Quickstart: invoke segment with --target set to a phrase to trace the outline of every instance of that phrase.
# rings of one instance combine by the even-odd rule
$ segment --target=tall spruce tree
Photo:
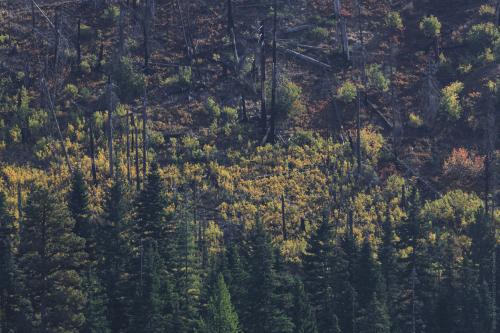
[[[202,322],[200,314],[201,281],[200,274],[200,259],[194,233],[193,217],[186,207],[188,203],[186,199],[178,201],[183,203],[179,205],[177,210],[174,240],[172,241],[175,245],[172,262],[174,283],[176,292],[174,302],[174,331],[181,333],[198,331],[202,326]]]
[[[152,240],[156,241],[160,247],[160,252],[163,256],[170,255],[165,247],[171,242],[165,238],[169,236],[168,233],[171,229],[168,224],[168,217],[166,212],[167,202],[164,186],[156,163],[152,163],[151,168],[149,172],[143,188],[136,199],[135,208],[135,221],[134,226],[136,242]]]
[[[158,246],[155,241],[151,240],[145,242],[145,251],[141,255],[141,271],[137,283],[133,305],[133,309],[131,313],[132,318],[131,323],[130,332],[145,333],[157,333],[169,331],[171,320],[171,310],[168,303],[171,300],[167,297],[171,295],[170,286],[166,283],[164,263],[158,251]]]
[[[99,278],[95,272],[94,265],[84,271],[83,282],[83,286],[86,298],[86,302],[84,312],[85,318],[85,322],[81,329],[81,333],[110,333],[111,331],[109,322],[107,316],[107,307],[106,309],[107,301],[105,291]]]
[[[311,305],[309,301],[303,284],[299,278],[295,279],[295,283],[293,291],[293,311],[291,317],[294,323],[295,327],[294,333],[318,333],[315,315]],[[335,331],[339,332],[338,324]]]
[[[212,291],[208,306],[208,314],[206,322],[207,333],[236,333],[240,332],[238,316],[231,301],[231,297],[227,285],[226,285],[222,274],[219,273],[216,284],[212,290]]]
[[[275,289],[277,285],[274,266],[273,250],[270,237],[259,219],[257,219],[256,223],[247,240],[247,246],[248,270],[250,273],[247,288],[252,291],[247,297],[248,306],[244,324],[244,331],[251,333],[264,332],[290,332],[293,328],[293,324],[284,311],[276,305],[276,297],[278,296]]]
[[[107,317],[113,332],[122,332],[128,325],[128,310],[130,295],[133,295],[129,279],[128,268],[128,260],[131,255],[128,242],[129,226],[129,212],[130,202],[126,185],[120,173],[117,172],[112,184],[106,193],[104,207],[103,220],[98,224],[96,234],[97,244],[98,268],[97,275],[103,286],[107,299]]]
[[[390,333],[390,319],[386,302],[386,293],[385,284],[379,263],[375,259],[373,250],[369,239],[365,239],[359,258],[357,265],[356,276],[356,287],[358,298],[359,309],[357,313],[358,318],[356,320],[357,331],[361,333]]]
[[[24,291],[32,306],[34,313],[32,321],[36,331],[45,332],[79,332],[85,320],[82,309],[85,299],[78,271],[85,261],[84,240],[73,233],[74,223],[66,206],[58,195],[44,187],[35,187],[29,195],[20,232],[20,267],[23,273]]]
[[[20,319],[17,307],[18,301],[18,290],[16,290],[17,285],[18,272],[14,254],[15,240],[17,233],[14,223],[14,217],[9,213],[6,201],[6,197],[4,193],[0,191],[0,332],[8,332],[13,331],[16,326],[16,321]]]
[[[310,237],[303,260],[304,278],[306,290],[314,310],[319,332],[335,332],[336,329],[337,317],[334,312],[333,275],[333,266],[334,262],[332,257],[334,245],[334,238],[331,225],[327,219],[323,218],[322,222],[314,233]]]
[[[83,173],[78,169],[73,173],[68,198],[68,204],[71,215],[75,222],[74,227],[74,233],[85,240],[86,244],[86,249],[91,259],[93,259],[93,248],[95,247],[95,243],[93,225],[91,221],[91,214],[89,206],[89,197],[88,188],[85,182]]]

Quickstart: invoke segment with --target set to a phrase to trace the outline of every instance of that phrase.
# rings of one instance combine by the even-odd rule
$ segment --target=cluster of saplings
[[[326,218],[313,223],[305,252],[299,262],[285,262],[258,214],[252,227],[246,230],[230,223],[223,226],[222,246],[217,252],[207,248],[205,239],[194,222],[193,199],[188,196],[189,189],[178,188],[174,197],[168,198],[157,166],[153,164],[141,191],[133,194],[119,172],[106,192],[103,212],[91,213],[89,189],[81,172],[74,172],[69,189],[53,188],[49,185],[33,185],[17,221],[11,214],[4,195],[0,195],[0,331],[53,333],[74,332],[117,332],[304,333],[354,332],[359,333],[419,332],[494,333],[497,325],[495,284],[495,243],[494,228],[485,214],[479,214],[464,233],[472,243],[460,245],[465,237],[450,234],[444,238],[449,244],[445,247],[433,246],[427,238],[429,225],[420,218],[422,203],[416,190],[401,199],[400,209],[405,213],[402,221],[394,221],[389,212],[380,215],[378,231],[370,235],[356,234],[352,214],[343,226]],[[451,253],[458,248],[468,249],[458,253]]]

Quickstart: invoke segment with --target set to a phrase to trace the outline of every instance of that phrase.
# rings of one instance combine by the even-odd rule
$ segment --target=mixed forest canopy
[[[500,129],[500,0],[0,0],[0,333],[44,333],[448,333],[497,333],[500,328],[499,267]]]

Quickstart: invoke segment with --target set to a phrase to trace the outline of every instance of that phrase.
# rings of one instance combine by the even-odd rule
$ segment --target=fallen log
[[[278,48],[279,51],[297,58],[305,62],[330,70],[332,67],[328,64],[322,62],[313,58],[292,50],[284,48]]]

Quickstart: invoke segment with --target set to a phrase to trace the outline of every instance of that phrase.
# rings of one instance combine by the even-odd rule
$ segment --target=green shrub
[[[101,16],[102,22],[108,25],[111,25],[115,23],[120,14],[120,9],[117,5],[112,5],[107,8],[106,8]]]
[[[477,51],[482,50],[487,47],[490,47],[500,39],[500,33],[496,25],[490,22],[473,25],[468,32],[466,37],[466,41],[471,44],[473,48]]]
[[[70,83],[66,85],[64,89],[64,93],[70,98],[73,98],[77,96],[78,94],[78,89],[76,85]]]
[[[479,14],[482,16],[495,16],[495,14],[496,12],[494,7],[490,5],[481,5],[479,9]]]
[[[222,112],[220,107],[215,101],[212,97],[209,97],[206,104],[206,110],[213,120],[221,118],[220,117]]]
[[[418,115],[414,113],[410,113],[409,118],[409,125],[414,128],[419,128],[423,125],[423,121],[421,117]]]
[[[187,87],[191,85],[192,73],[192,68],[189,66],[180,66],[179,69],[179,73],[178,77],[179,79],[179,83],[184,86]]]
[[[437,17],[436,17],[432,15],[431,16],[423,17],[421,21],[420,22],[419,27],[420,29],[426,37],[431,38],[435,38],[439,36],[440,35],[442,26],[440,22]]]
[[[228,107],[223,107],[221,114],[221,120],[226,123],[233,123],[237,121],[238,117],[238,111],[236,108]]]
[[[403,21],[401,17],[399,12],[395,11],[391,11],[386,15],[385,20],[385,26],[392,30],[402,31],[404,28]]]
[[[462,91],[464,87],[463,83],[457,81],[450,84],[442,89],[442,95],[440,103],[440,109],[448,118],[452,120],[457,120],[461,118],[462,112],[462,108],[460,103],[460,99],[459,95]]]
[[[337,98],[344,102],[345,103],[350,103],[354,101],[357,95],[357,88],[355,84],[351,81],[348,80],[343,83],[337,90]]]
[[[313,29],[307,34],[308,39],[309,39],[314,42],[318,43],[323,41],[327,41],[329,36],[329,31],[326,29],[321,27],[317,27]]]
[[[80,24],[80,37],[82,42],[91,41],[94,35],[92,28],[89,26],[84,24]]]
[[[367,67],[367,72],[368,82],[370,86],[371,87],[377,90],[379,90],[385,92],[389,90],[390,80],[386,78],[384,74],[381,69],[381,65],[377,64],[372,64]]]
[[[305,106],[303,104],[301,99],[302,91],[300,87],[291,81],[286,80],[281,84],[277,87],[276,114],[276,118],[281,121],[287,118],[295,116],[301,113],[305,110]],[[268,86],[268,93],[269,95],[268,100],[271,101],[271,90]]]
[[[136,72],[133,67],[131,59],[125,57],[120,60],[114,63],[112,67],[112,72],[111,74],[113,82],[116,83],[119,89],[118,94],[121,101],[128,102],[132,101],[142,94],[144,86],[144,77],[142,73]]]

